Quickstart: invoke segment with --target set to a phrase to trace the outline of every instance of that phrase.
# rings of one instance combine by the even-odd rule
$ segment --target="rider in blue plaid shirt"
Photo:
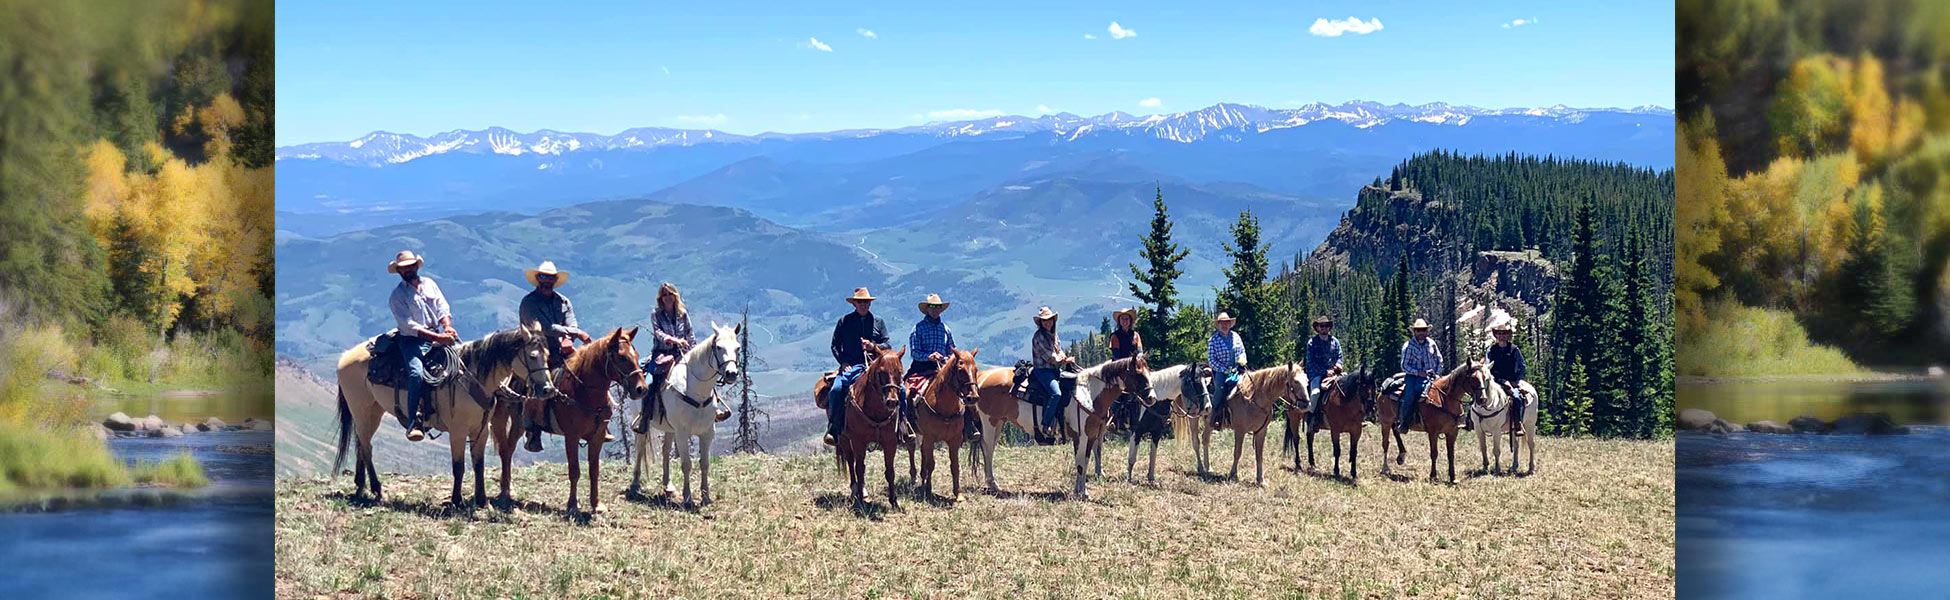
[[[919,303],[918,308],[925,316],[915,324],[908,346],[912,360],[906,376],[912,377],[916,375],[931,376],[956,348],[952,332],[940,319],[940,315],[949,307],[950,303],[942,301],[937,294],[929,294],[925,301]]]
[[[1442,368],[1442,356],[1434,341],[1429,337],[1430,325],[1418,318],[1411,326],[1412,338],[1403,345],[1401,357],[1401,366],[1406,379],[1400,400],[1401,404],[1395,429],[1401,433],[1407,432],[1410,425],[1411,411],[1415,409],[1415,404],[1427,390],[1429,384]]]

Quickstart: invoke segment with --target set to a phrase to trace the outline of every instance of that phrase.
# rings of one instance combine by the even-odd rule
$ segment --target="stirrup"
[[[417,427],[410,427],[407,432],[406,436],[409,441],[414,442],[422,441],[425,437],[424,431]]]
[[[831,433],[826,433],[823,439],[823,443],[828,446],[837,446],[836,436]]]
[[[649,434],[649,418],[647,414],[639,413],[636,418],[631,430],[636,434],[641,435]]]

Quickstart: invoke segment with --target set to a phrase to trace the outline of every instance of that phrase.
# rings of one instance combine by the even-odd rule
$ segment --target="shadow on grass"
[[[620,494],[625,501],[644,506],[658,509],[695,514],[701,509],[701,505],[694,502],[688,505],[676,499],[675,495],[660,492],[652,494],[646,494],[642,488],[629,488]]]
[[[856,516],[877,522],[884,521],[886,514],[892,510],[888,505],[867,500],[855,505],[849,492],[824,492],[815,497],[813,503],[816,507],[830,512],[844,510],[849,511]]]

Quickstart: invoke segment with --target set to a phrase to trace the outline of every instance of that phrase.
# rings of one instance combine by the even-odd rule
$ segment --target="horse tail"
[[[1300,437],[1298,429],[1302,425],[1289,418],[1287,421],[1283,438],[1282,451],[1291,451],[1297,453],[1299,449]]]
[[[351,435],[353,423],[353,419],[342,388],[337,391],[337,405],[336,409],[338,429],[337,445],[335,457],[331,473],[335,477],[341,470]]]

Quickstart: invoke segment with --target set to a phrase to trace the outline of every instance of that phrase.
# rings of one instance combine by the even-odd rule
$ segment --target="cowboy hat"
[[[1412,330],[1423,330],[1430,329],[1430,325],[1424,320],[1418,317],[1409,328]]]
[[[924,309],[931,305],[938,305],[944,310],[949,307],[950,303],[941,300],[937,294],[928,294],[924,301],[918,303],[917,308]]]
[[[538,267],[525,270],[525,277],[531,285],[539,287],[537,279],[537,275],[552,275],[556,277],[555,286],[558,287],[564,285],[569,276],[568,272],[558,270],[555,264],[551,261],[544,260]]]
[[[1232,317],[1227,311],[1221,311],[1214,318],[1214,323],[1223,322],[1236,322],[1236,319]]]
[[[859,287],[854,290],[852,295],[846,299],[849,301],[865,301],[870,302],[875,300],[866,287]]]
[[[1322,315],[1313,321],[1313,325],[1320,325],[1324,324],[1331,325],[1335,322],[1330,316]]]
[[[1135,321],[1137,314],[1137,309],[1133,308],[1126,308],[1121,310],[1113,311],[1112,316],[1113,320],[1122,316],[1129,316]]]
[[[1037,321],[1054,320],[1058,317],[1058,313],[1054,312],[1049,307],[1045,306],[1039,308],[1039,312],[1032,318]]]
[[[1512,332],[1514,331],[1509,321],[1505,321],[1496,325],[1491,328],[1491,332]]]
[[[423,264],[423,257],[417,255],[410,250],[402,250],[396,256],[395,260],[388,264],[388,273],[398,273],[400,269],[410,265],[417,266]]]

